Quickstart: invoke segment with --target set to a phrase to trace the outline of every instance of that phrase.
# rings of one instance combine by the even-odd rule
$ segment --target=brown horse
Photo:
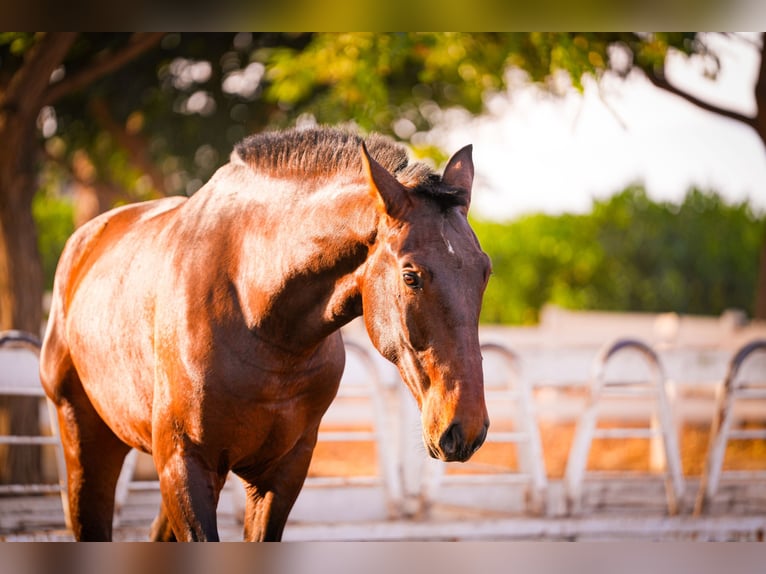
[[[47,395],[56,403],[66,458],[71,519],[77,540],[111,539],[115,484],[130,446],[152,454],[159,476],[163,502],[151,533],[156,540],[217,540],[216,505],[227,474],[232,470],[244,481],[247,497],[244,533],[247,540],[280,540],[288,514],[305,480],[321,417],[336,394],[345,363],[339,327],[362,314],[372,341],[383,356],[395,363],[421,409],[424,441],[431,456],[447,461],[465,461],[483,444],[488,428],[478,336],[478,315],[491,267],[467,221],[473,176],[470,145],[453,155],[440,178],[423,164],[409,164],[404,148],[379,135],[363,139],[343,131],[323,128],[252,136],[237,145],[231,159],[191,198],[176,197],[118,208],[87,223],[70,238],[57,269],[51,313],[41,357],[41,376]]]

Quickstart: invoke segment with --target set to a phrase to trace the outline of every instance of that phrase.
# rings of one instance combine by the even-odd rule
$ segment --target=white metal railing
[[[542,374],[551,379],[557,354],[553,348],[514,352],[508,344],[484,343],[487,402],[494,423],[506,415],[513,422],[489,433],[487,443],[514,443],[518,452],[519,472],[498,473],[496,468],[477,465],[475,475],[446,473],[443,465],[414,467],[402,447],[402,436],[411,433],[419,441],[417,417],[410,420],[402,405],[406,392],[394,372],[388,373],[368,342],[345,341],[350,366],[325,422],[342,424],[320,428],[319,442],[373,442],[378,461],[375,476],[338,476],[310,477],[306,482],[306,497],[312,490],[320,501],[328,491],[354,487],[338,498],[361,506],[370,499],[355,493],[373,489],[384,498],[386,511],[379,518],[406,516],[407,497],[413,489],[405,485],[404,473],[414,471],[414,481],[430,481],[421,492],[436,501],[441,490],[466,485],[466,505],[472,503],[472,494],[521,485],[528,489],[526,513],[545,514],[555,485],[548,482],[537,421],[550,406],[540,402],[547,379],[534,378]],[[681,513],[685,484],[680,465],[678,438],[679,411],[689,408],[677,382],[667,377],[666,357],[638,339],[626,339],[605,347],[591,362],[591,378],[584,384],[578,370],[568,370],[567,360],[575,356],[578,365],[588,349],[562,350],[553,388],[558,389],[562,381],[570,381],[588,393],[570,402],[561,395],[555,399],[568,419],[578,421],[564,479],[565,496],[571,513],[577,513],[587,472],[587,456],[593,440],[641,438],[650,441],[650,449],[664,473],[668,514]],[[722,463],[727,441],[766,439],[766,430],[739,427],[735,423],[748,417],[766,418],[762,408],[766,400],[766,383],[754,379],[766,379],[766,363],[754,361],[756,353],[766,360],[766,339],[747,344],[732,358],[725,378],[718,375],[718,357],[707,372],[699,364],[694,374],[709,382],[718,378],[715,414],[706,404],[712,402],[714,383],[693,391],[690,398],[706,405],[694,415],[697,420],[708,412],[713,421],[713,433],[695,509],[698,515],[715,495],[721,480],[753,479],[762,476],[752,471],[723,470]],[[38,369],[39,342],[17,334],[15,344],[6,344],[9,334],[0,334],[0,394],[37,396],[49,407],[39,382]],[[0,493],[21,494],[60,490],[66,513],[66,478],[55,413],[49,410],[54,437],[2,437],[0,444],[47,444],[55,446],[59,484],[36,486],[4,485]],[[158,489],[157,481],[133,481],[137,454],[134,450],[127,458],[116,492],[116,520],[130,490]],[[632,422],[645,407],[652,408],[648,427],[600,427],[595,423],[606,415],[617,418],[627,413]],[[614,355],[632,354],[639,358],[635,364],[615,364]],[[673,369],[683,370],[686,359],[677,354],[670,358],[678,363]],[[17,374],[20,369],[29,380],[21,384]],[[427,455],[421,447],[414,455],[426,460]],[[505,378],[492,375],[495,368],[506,373]],[[718,349],[715,356],[726,352]]]
[[[748,429],[735,427],[738,416],[736,407],[745,402],[755,400],[766,401],[766,339],[759,339],[742,346],[732,359],[727,374],[717,396],[715,415],[712,423],[708,453],[694,509],[695,515],[699,515],[706,510],[716,493],[722,479],[749,480],[766,479],[766,471],[723,470],[727,444],[732,440],[766,440],[766,428]],[[750,372],[745,372],[747,366],[751,367]]]
[[[23,445],[54,446],[58,481],[54,483],[12,483],[0,485],[0,494],[21,495],[48,493],[60,493],[65,519],[69,525],[68,499],[66,491],[67,479],[63,452],[58,434],[58,423],[56,411],[52,403],[47,399],[39,379],[39,357],[41,342],[34,335],[21,331],[12,330],[0,332],[0,396],[9,397],[35,397],[39,399],[41,408],[40,434],[34,435],[0,435],[0,445],[16,446]],[[51,435],[43,435],[46,419],[49,421]]]
[[[604,347],[594,360],[588,401],[585,411],[579,419],[567,463],[565,474],[565,483],[568,512],[573,513],[579,512],[589,452],[594,439],[624,438],[646,438],[657,441],[662,449],[662,457],[666,471],[666,491],[668,511],[671,515],[680,513],[685,485],[681,464],[676,425],[674,421],[666,386],[666,379],[658,356],[647,344],[634,339],[622,339]],[[599,409],[603,401],[616,398],[635,400],[641,398],[650,400],[652,409],[648,428],[597,428],[597,421],[600,414]],[[644,379],[644,373],[631,379],[622,378],[610,379],[607,375],[608,363],[618,354],[630,350],[636,352],[644,360],[649,372],[649,377]]]
[[[503,485],[509,488],[513,485],[522,485],[525,489],[525,512],[537,515],[545,514],[547,507],[547,476],[532,392],[527,380],[521,378],[521,367],[518,356],[505,345],[487,342],[482,344],[485,396],[491,424],[485,443],[514,445],[517,453],[517,471],[504,464],[483,464],[469,461],[460,466],[461,474],[447,473],[448,463],[435,463],[430,466],[432,470],[426,490],[426,504],[441,499],[457,498],[452,493],[439,497],[441,488],[449,491],[461,486],[473,490],[476,499],[481,492],[474,487],[494,485]],[[514,430],[493,430],[492,426],[501,428]]]

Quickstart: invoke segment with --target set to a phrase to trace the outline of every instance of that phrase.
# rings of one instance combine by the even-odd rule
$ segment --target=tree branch
[[[115,71],[153,47],[160,41],[165,33],[136,33],[128,44],[115,53],[93,62],[87,67],[55,84],[50,85],[45,100],[46,104],[50,104],[71,93],[82,89],[98,79]]]
[[[761,58],[759,68],[759,73],[754,90],[754,93],[758,107],[766,112],[766,34],[761,34],[761,43],[759,50]]]
[[[762,48],[762,41],[757,41],[746,37],[739,33],[723,32],[721,34],[727,38],[740,42],[760,51]]]
[[[50,75],[63,60],[76,38],[78,33],[71,33],[49,32],[25,54],[24,61],[22,65],[12,77],[0,101],[0,108],[12,108],[21,113],[37,113],[41,105],[41,100],[50,80]]]
[[[156,164],[151,161],[148,152],[148,142],[138,134],[129,133],[124,126],[115,120],[103,98],[95,96],[88,102],[88,108],[94,118],[100,126],[104,128],[127,153],[132,164],[151,178],[154,189],[163,196],[168,195],[164,185],[163,177]]]
[[[645,75],[654,86],[674,95],[682,98],[688,102],[706,111],[717,114],[721,116],[741,122],[757,130],[757,121],[755,116],[748,116],[707,102],[691,94],[680,89],[669,82],[662,73],[651,70],[643,70]]]

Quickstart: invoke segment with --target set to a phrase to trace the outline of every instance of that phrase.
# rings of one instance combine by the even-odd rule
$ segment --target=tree
[[[656,87],[678,97],[708,112],[739,122],[753,128],[766,147],[766,42],[762,33],[758,39],[729,34],[731,41],[745,42],[761,55],[758,77],[753,87],[756,106],[756,114],[749,116],[707,101],[674,84],[667,74],[667,57],[672,51],[702,60],[705,75],[714,82],[721,69],[721,61],[711,44],[712,34],[699,33],[531,33],[516,35],[516,44],[511,51],[510,62],[528,72],[530,80],[553,87],[557,84],[550,82],[560,72],[567,73],[575,87],[582,89],[582,78],[588,74],[600,80],[607,72],[624,78],[633,72],[640,73]],[[754,266],[759,266],[758,278],[754,284],[755,302],[754,317],[766,320],[766,226],[762,233],[762,246],[758,260],[753,261]]]

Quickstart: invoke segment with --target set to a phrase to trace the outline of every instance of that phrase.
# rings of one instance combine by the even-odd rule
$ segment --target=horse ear
[[[371,157],[366,146],[363,142],[361,146],[364,169],[369,181],[371,193],[377,200],[381,210],[393,217],[400,215],[411,204],[406,188],[387,170]]]
[[[474,176],[474,167],[472,159],[472,145],[469,144],[461,149],[452,156],[448,162],[442,177],[442,184],[465,198],[466,211],[470,204],[472,187]]]

